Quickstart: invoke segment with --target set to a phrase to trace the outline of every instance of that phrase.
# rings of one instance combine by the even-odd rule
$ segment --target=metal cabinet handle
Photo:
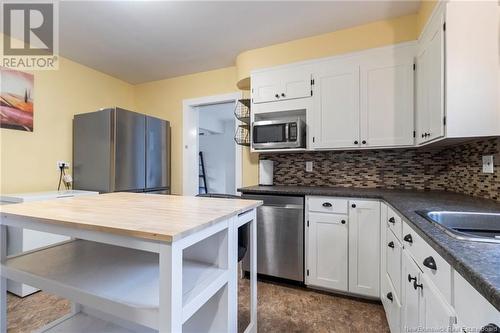
[[[356,204],[353,203],[351,206],[352,208],[356,208]]]
[[[389,299],[392,303],[393,301],[393,296],[392,292],[390,292],[386,295],[387,299]]]
[[[394,242],[392,241],[388,243],[388,247],[393,248],[395,247]]]
[[[413,286],[416,291],[417,289],[418,288],[424,289],[423,288],[423,284],[417,284],[416,279],[415,277],[415,280],[413,282]]]
[[[415,275],[415,277],[411,277],[411,276],[409,273],[408,275],[407,279],[408,277],[408,282],[412,283],[411,282],[413,281],[416,282],[416,278],[417,279]]]
[[[332,207],[332,204],[329,202],[325,202],[321,205],[324,207],[329,207],[327,208]]]
[[[388,222],[393,223],[391,224],[395,224],[395,219],[396,218],[393,217],[389,218]]]
[[[346,224],[346,220],[341,220],[341,224]]]
[[[413,243],[412,237],[411,234],[406,234],[408,235],[405,235],[403,239],[405,239],[403,240],[409,243]]]
[[[432,256],[428,256],[430,257],[425,258],[423,262],[423,265],[433,270],[437,270],[437,266],[435,261],[433,257]]]
[[[493,323],[489,323],[489,324],[481,328],[480,333],[500,333],[500,327]]]

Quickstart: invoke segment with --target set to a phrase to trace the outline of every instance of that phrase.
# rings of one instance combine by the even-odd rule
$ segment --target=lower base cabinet
[[[401,315],[401,331],[407,331],[419,328],[419,295],[413,284],[419,284],[418,278],[420,271],[407,251],[403,249],[402,258],[402,277],[401,300],[402,304]]]
[[[348,291],[348,233],[347,216],[343,215],[316,213],[308,213],[308,244],[307,259],[308,265],[306,277],[306,284],[314,286],[342,291]]]
[[[349,200],[349,291],[356,294],[378,298],[380,295],[380,229],[380,202],[371,200]]]
[[[381,300],[385,310],[387,319],[391,332],[399,332],[401,327],[401,304],[398,295],[393,286],[389,276],[385,275],[382,282],[381,291]]]
[[[449,332],[456,322],[456,318],[454,310],[445,300],[441,293],[436,288],[427,275],[426,273],[420,275],[420,287],[418,287],[420,300],[419,309],[419,319],[420,327],[425,327],[428,332]]]
[[[385,203],[375,200],[320,197],[307,196],[306,201],[306,285],[341,292],[381,299],[390,329],[391,333],[410,332],[478,332],[482,329],[498,329],[500,325],[500,313],[435,251],[428,242],[418,235],[411,225],[407,222]],[[434,265],[426,264],[429,258],[433,259]]]
[[[500,312],[495,308],[456,271],[453,278],[453,285],[454,305],[457,316],[457,328],[464,329],[474,328],[478,332],[482,330],[485,332],[500,332]]]
[[[376,298],[380,297],[380,202],[376,200],[336,200],[334,198],[306,197],[306,214],[307,225],[306,238],[306,285]]]
[[[403,250],[402,261],[402,276],[403,280],[402,285],[402,322],[401,331],[418,331],[423,329],[427,332],[449,332],[457,320],[453,309],[446,301],[443,296],[435,286],[427,275],[421,271],[407,250]]]

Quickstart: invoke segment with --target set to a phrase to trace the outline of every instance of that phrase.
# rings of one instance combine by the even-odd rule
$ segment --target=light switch
[[[311,161],[306,161],[306,172],[313,172],[313,162]]]
[[[482,169],[483,173],[494,173],[494,168],[493,155],[483,155],[482,158],[483,167]]]

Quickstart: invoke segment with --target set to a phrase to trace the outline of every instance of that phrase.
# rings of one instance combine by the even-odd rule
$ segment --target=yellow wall
[[[250,71],[254,69],[300,61],[330,56],[398,43],[417,39],[417,32],[416,28],[417,14],[379,21],[351,28],[311,37],[251,50],[239,54],[236,61],[238,80],[238,86],[243,89],[248,89]]]
[[[236,77],[236,67],[228,67],[221,69],[199,73],[142,84],[135,87],[136,105],[136,110],[140,112],[146,112],[161,117],[170,121],[172,130],[172,193],[177,194],[182,194],[182,127],[183,129],[182,116],[183,100],[188,99],[234,92],[239,90],[235,87]]]
[[[74,62],[60,58],[59,70],[51,71],[36,71],[35,76],[34,101],[34,133],[7,129],[0,129],[0,145],[1,169],[0,192],[5,193],[56,190],[59,172],[56,166],[57,160],[72,161],[72,119],[74,114],[94,111],[100,108],[115,105],[134,109],[134,86]]]
[[[426,1],[422,1],[422,2],[417,15],[417,19],[416,23],[418,35],[420,35],[420,34],[425,26],[426,23],[430,17],[431,14],[435,7],[438,2],[437,0],[424,0]]]
[[[46,190],[53,189],[57,181],[58,173],[55,166],[57,160],[71,160],[71,120],[73,114],[91,111],[106,106],[117,105],[170,120],[172,128],[172,193],[182,194],[182,100],[187,99],[233,92],[237,90],[236,83],[242,88],[248,89],[249,83],[248,77],[251,70],[258,68],[323,57],[417,39],[420,32],[435,5],[435,1],[424,1],[418,14],[365,24],[360,26],[244,52],[237,57],[235,66],[132,86],[126,83],[62,58],[59,71],[45,72],[37,72],[35,80],[35,133],[28,133],[2,129],[0,137],[1,141],[1,190],[7,192]],[[258,176],[258,154],[250,154],[246,147],[243,151],[243,186],[257,184]]]

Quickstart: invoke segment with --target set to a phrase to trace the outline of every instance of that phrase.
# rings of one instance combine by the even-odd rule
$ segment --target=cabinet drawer
[[[395,236],[401,241],[402,239],[402,220],[400,216],[389,206],[388,205],[387,214],[387,224],[392,231],[393,231]]]
[[[348,199],[343,199],[328,197],[308,197],[308,211],[327,213],[348,214]]]
[[[386,234],[386,272],[388,276],[392,282],[397,295],[401,295],[401,257],[402,245],[390,229],[387,229]]]
[[[386,274],[382,282],[382,288],[381,299],[386,315],[389,326],[392,333],[401,332],[401,306],[400,302],[399,295],[395,290],[393,286],[389,277]]]
[[[452,281],[451,266],[424,240],[405,222],[403,224],[403,245],[410,253],[415,260],[420,269],[424,272],[442,294],[447,302],[451,304],[451,283]]]

